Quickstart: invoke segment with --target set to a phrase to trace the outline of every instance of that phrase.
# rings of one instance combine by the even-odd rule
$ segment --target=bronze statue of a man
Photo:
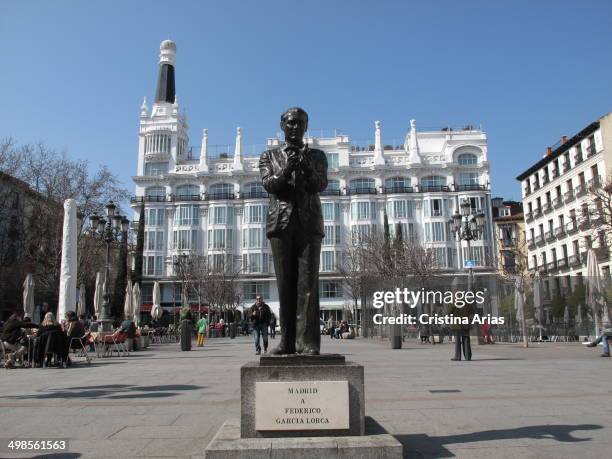
[[[324,236],[323,221],[319,193],[327,187],[327,160],[323,151],[311,148],[304,144],[303,138],[308,126],[308,115],[303,109],[295,107],[287,110],[281,117],[280,125],[285,135],[285,142],[283,146],[265,151],[260,157],[259,166],[264,188],[271,194],[267,220],[267,236],[270,240],[278,287],[280,308],[281,339],[278,346],[272,350],[272,354],[295,354],[318,355],[320,350],[319,286],[318,279],[321,241]]]

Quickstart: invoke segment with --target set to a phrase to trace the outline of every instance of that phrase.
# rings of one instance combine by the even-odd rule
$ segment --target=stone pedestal
[[[364,366],[351,362],[346,362],[344,356],[336,354],[317,356],[263,356],[259,361],[246,363],[241,369],[241,420],[227,420],[204,451],[207,459],[231,458],[235,459],[280,458],[292,459],[318,457],[357,459],[362,458],[398,459],[402,457],[402,444],[379,427],[375,429],[366,426],[365,407]]]
[[[318,356],[264,356],[257,362],[249,362],[241,368],[241,438],[268,437],[284,437],[346,435],[364,435],[365,406],[364,389],[364,373],[363,366],[350,362],[345,362],[344,356],[335,354]],[[299,424],[277,423],[278,430],[260,430],[256,424],[256,401],[261,410],[266,410],[273,421],[280,417],[281,422],[303,421]],[[346,414],[348,418],[348,424],[338,429],[338,415],[332,419],[326,415],[326,404],[335,403],[335,400],[325,400],[328,395],[337,398],[346,396],[343,391],[347,391],[346,406],[333,406],[336,415]],[[279,385],[277,398],[269,392],[275,388],[267,388],[265,400],[256,400],[257,387],[259,383],[286,383]],[[322,429],[314,429],[312,424],[305,424],[310,419],[328,419],[330,425],[321,424]],[[317,388],[317,382],[337,382],[340,384]],[[295,413],[302,408],[308,410],[317,410],[312,415]],[[286,394],[287,391],[301,391],[306,392],[303,398],[296,394]],[[288,406],[279,406],[289,400]]]

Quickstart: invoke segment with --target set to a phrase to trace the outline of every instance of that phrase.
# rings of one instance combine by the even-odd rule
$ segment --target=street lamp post
[[[109,289],[110,267],[110,249],[113,242],[122,240],[122,238],[126,238],[129,225],[129,220],[124,216],[116,213],[116,207],[111,200],[106,206],[106,220],[94,213],[90,218],[92,230],[93,234],[98,237],[106,243],[105,277],[103,297],[104,301],[101,308],[99,320],[101,323],[101,331],[112,331],[112,319],[110,313],[110,296]]]
[[[469,201],[465,198],[460,205],[460,213],[456,211],[451,220],[452,227],[458,238],[467,242],[467,252],[470,263],[468,267],[468,291],[472,289],[473,283],[473,265],[471,245],[471,241],[478,239],[483,234],[485,225],[485,217],[484,213],[472,211]],[[464,266],[465,268],[465,259]]]

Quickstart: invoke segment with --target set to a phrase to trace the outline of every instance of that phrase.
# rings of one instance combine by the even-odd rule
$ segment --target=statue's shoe
[[[313,348],[305,347],[302,352],[301,354],[303,355],[307,355],[312,356],[320,355],[320,350],[315,348]]]
[[[295,350],[289,349],[282,345],[279,345],[271,350],[269,354],[276,355],[286,355],[295,354]]]

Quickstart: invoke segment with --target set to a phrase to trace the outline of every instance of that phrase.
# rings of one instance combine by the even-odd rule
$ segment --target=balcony
[[[376,188],[355,188],[349,190],[349,194],[352,195],[374,194],[377,194]]]
[[[581,231],[584,230],[591,228],[591,223],[589,219],[587,217],[578,224],[578,227]]]
[[[587,188],[585,183],[580,183],[575,189],[576,197],[580,197],[586,194],[587,192]]]
[[[165,202],[169,200],[166,196],[134,196],[130,198],[130,202],[132,203],[147,202]]]
[[[545,185],[550,182],[548,175],[545,175],[543,176],[542,185]]]
[[[552,261],[547,264],[547,270],[548,272],[552,272],[552,271],[556,270],[557,266],[557,262],[556,261]]]
[[[563,173],[564,173],[570,170],[570,165],[568,161],[563,161],[562,163]]]
[[[503,249],[504,248],[510,249],[515,247],[516,245],[516,239],[514,238],[504,238],[500,240],[500,243]]]
[[[556,237],[560,239],[561,238],[565,237],[566,233],[565,232],[565,228],[562,226],[558,226],[560,227],[555,228],[554,232],[555,236]]]
[[[171,196],[171,200],[176,202],[187,201],[201,201],[202,199],[201,195],[197,194],[195,195],[175,195]]]
[[[581,263],[584,265],[586,265],[587,261],[588,252],[581,252],[580,257]]]
[[[540,218],[538,217],[542,216],[542,209],[540,208],[536,208],[533,212],[534,218]]]
[[[582,153],[578,154],[577,154],[574,159],[575,159],[575,163],[576,165],[582,163],[584,159]]]
[[[473,184],[466,184],[462,185],[455,185],[454,187],[455,191],[486,191],[486,187],[485,185]]]
[[[386,187],[382,190],[384,194],[403,193],[412,193],[414,192],[414,188],[409,186],[403,186],[405,187],[398,186],[395,186],[391,187]]]
[[[529,187],[525,189],[524,194],[525,192],[525,197],[530,195],[531,194],[531,190]]]
[[[571,255],[568,260],[569,267],[570,266],[576,266],[581,265],[581,261],[578,255]]]
[[[553,180],[558,177],[560,176],[559,172],[555,167],[552,171],[552,178]]]
[[[539,181],[537,182],[535,182],[533,188],[534,192],[535,191],[541,188],[540,187]]]
[[[525,221],[528,222],[532,221],[533,219],[533,213],[531,212],[527,212],[525,215]]]
[[[536,245],[536,244],[533,239],[528,239],[527,242],[528,249],[532,250],[535,249]]]
[[[207,194],[205,199],[208,201],[213,200],[234,200],[235,198],[235,193],[221,192],[219,193],[215,193]]]
[[[542,274],[547,272],[547,265],[543,264],[537,267],[538,272]]]
[[[535,237],[535,244],[537,245],[541,245],[544,241],[544,237],[541,235],[539,235]]]
[[[419,192],[447,192],[451,191],[449,186],[445,186],[425,185],[419,185]]]
[[[560,196],[556,196],[558,197],[554,198],[552,204],[554,209],[558,209],[559,208],[563,205],[563,198]]]
[[[565,203],[567,203],[575,199],[575,196],[572,190],[570,190],[564,194],[564,199]]]
[[[587,157],[590,157],[596,154],[596,151],[595,146],[596,145],[592,144],[587,147]]]
[[[566,231],[568,235],[571,234],[572,234],[578,231],[578,226],[576,221],[574,220],[570,220],[566,225]]]
[[[588,188],[589,190],[593,190],[598,188],[601,187],[601,180],[600,176],[596,176],[588,181]]]
[[[545,240],[548,242],[550,242],[554,240],[555,238],[553,231],[547,231],[545,234]]]
[[[598,261],[605,261],[609,259],[610,257],[609,251],[608,247],[599,247],[594,249],[596,256]]]
[[[321,197],[322,196],[340,196],[341,194],[341,190],[337,189],[339,190],[330,189],[332,190],[325,190],[319,193]]]
[[[543,213],[545,214],[551,212],[553,210],[552,205],[551,203],[545,203],[543,206]]]
[[[240,198],[243,199],[251,199],[264,198],[268,198],[269,196],[268,192],[262,191],[251,191],[249,192],[245,192],[240,194]],[[328,191],[332,191],[334,190],[330,190]],[[338,189],[338,193],[339,195],[339,191]]]
[[[567,258],[562,258],[557,261],[557,268],[559,269],[563,269],[567,267],[568,266],[568,262]]]

